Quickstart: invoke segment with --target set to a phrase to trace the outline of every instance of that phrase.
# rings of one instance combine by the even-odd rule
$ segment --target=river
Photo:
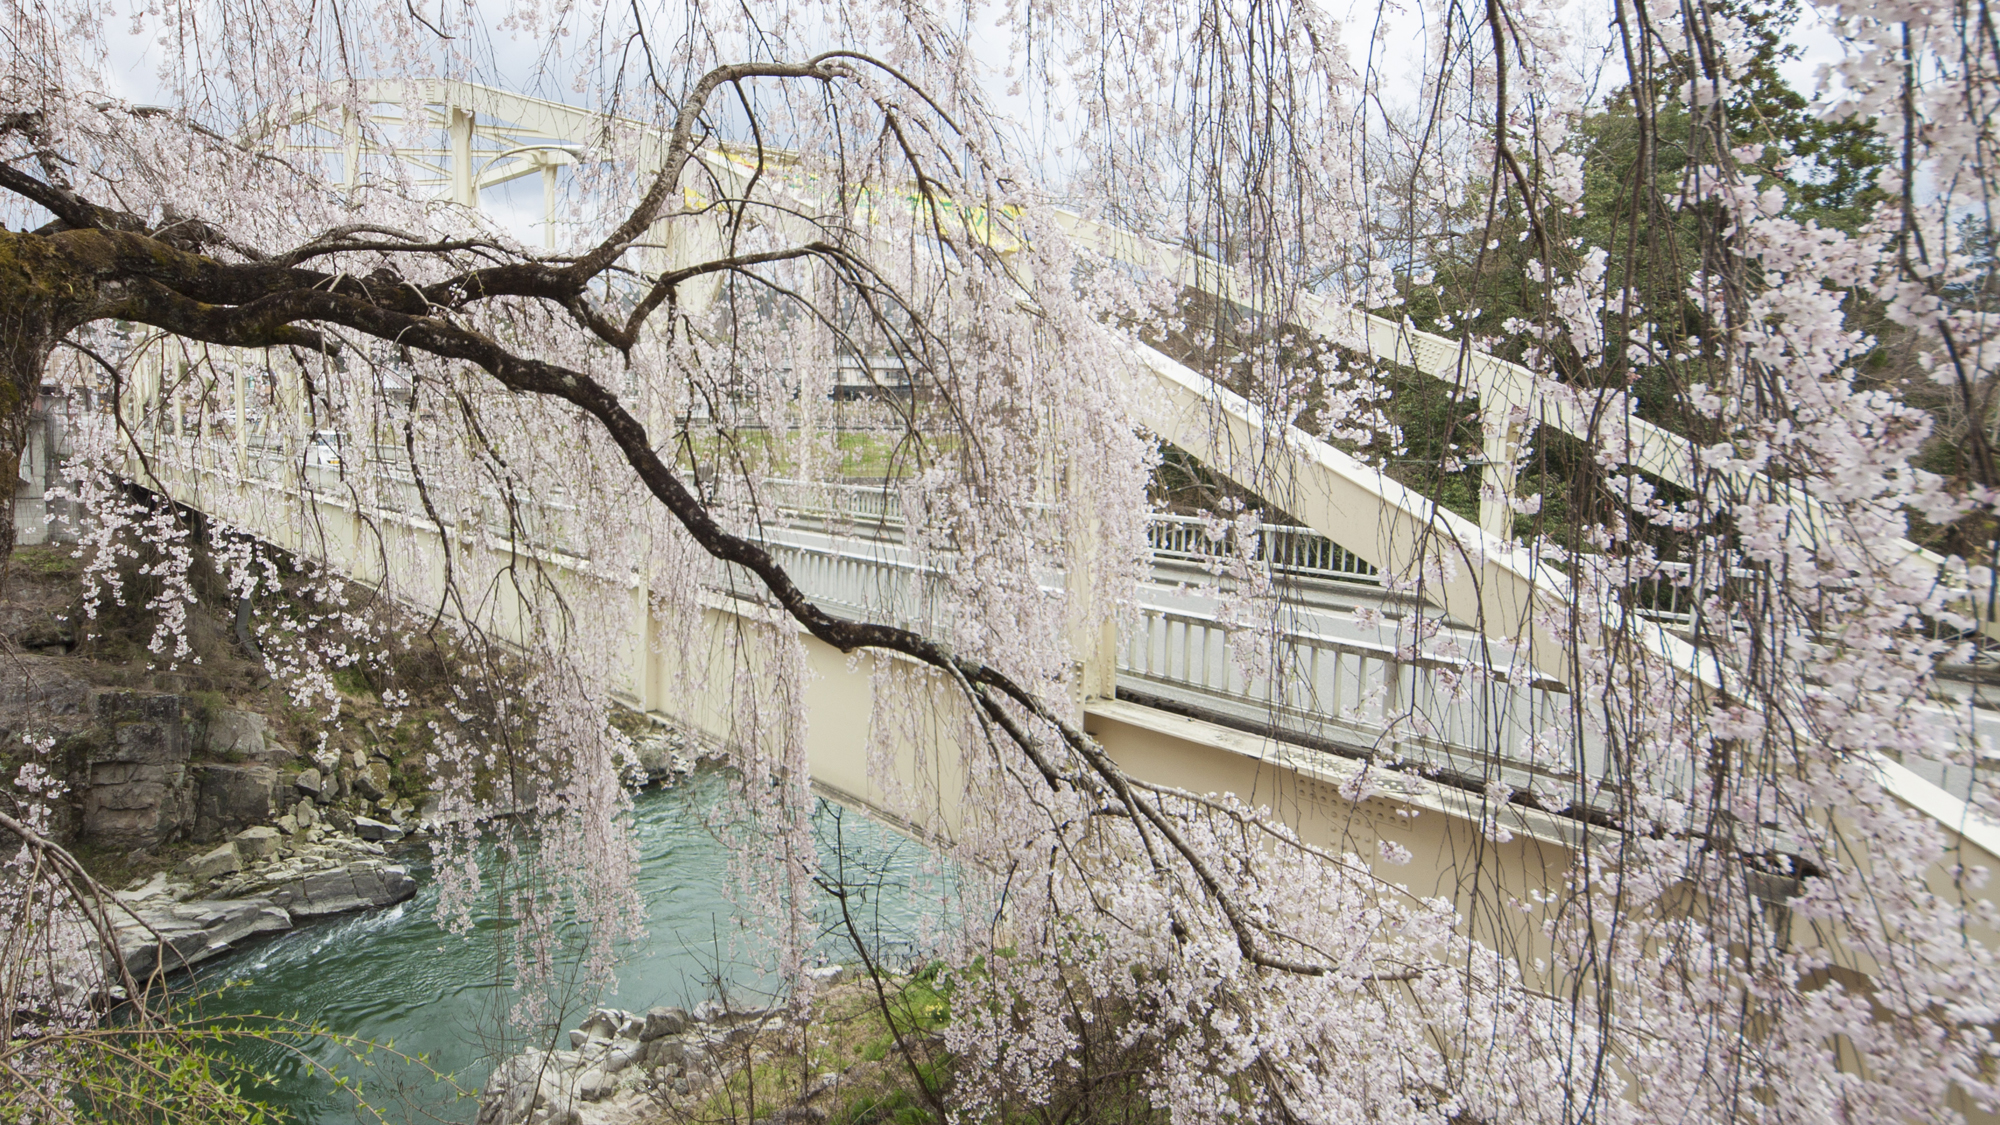
[[[207,990],[232,982],[200,1003],[203,1014],[282,1013],[424,1058],[427,1066],[452,1077],[447,1083],[381,1049],[360,1057],[336,1043],[307,1039],[296,1053],[266,1045],[238,1048],[239,1058],[270,1079],[253,1084],[259,1094],[307,1122],[348,1123],[357,1120],[357,1103],[319,1068],[330,1067],[360,1084],[369,1102],[392,1120],[470,1121],[477,1101],[453,1096],[453,1087],[476,1094],[495,1059],[528,1045],[506,1027],[505,1015],[517,997],[499,978],[505,966],[496,918],[489,903],[472,936],[455,936],[436,925],[427,850],[419,845],[400,856],[420,882],[417,897],[394,908],[307,925],[204,966],[200,984]],[[727,777],[706,769],[677,785],[637,796],[634,819],[640,853],[639,888],[648,912],[648,940],[628,952],[615,987],[605,994],[558,996],[567,1029],[599,1003],[636,1010],[662,1004],[688,1007],[724,988],[742,1004],[760,1003],[774,981],[747,931],[738,928],[729,895],[728,853],[707,827],[718,803],[731,800]],[[840,839],[849,869],[881,873],[868,898],[867,917],[890,956],[909,956],[944,897],[940,877],[926,873],[931,855],[921,846],[851,811],[823,802],[816,818],[823,862]],[[853,961],[850,943],[828,936],[824,948],[829,960]]]

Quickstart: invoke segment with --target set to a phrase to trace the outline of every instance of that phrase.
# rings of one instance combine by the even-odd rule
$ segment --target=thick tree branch
[[[216,306],[193,300],[149,279],[141,278],[114,284],[125,296],[105,307],[108,315],[156,326],[189,338],[220,345],[254,348],[289,346],[336,354],[341,348],[332,338],[311,329],[294,325],[292,311],[301,305],[312,303],[311,294],[277,294],[238,306]]]
[[[9,164],[0,163],[0,187],[44,208],[56,216],[58,221],[73,229],[89,229],[109,227],[116,229],[139,229],[135,226],[122,226],[118,221],[119,213],[92,204],[68,189],[34,177]]]

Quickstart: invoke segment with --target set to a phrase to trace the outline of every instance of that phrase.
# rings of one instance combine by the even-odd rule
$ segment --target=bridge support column
[[[653,253],[654,268],[663,273],[715,259],[725,253],[722,222],[715,213],[680,213],[663,218],[653,224],[649,237],[656,248]],[[679,308],[693,315],[700,315],[712,305],[719,293],[723,276],[720,271],[691,279],[679,287],[677,301]],[[819,277],[817,266],[810,276]]]
[[[1118,639],[1117,619],[1097,599],[1089,580],[1090,566],[1099,536],[1099,524],[1092,519],[1085,534],[1071,539],[1065,581],[1068,598],[1069,632],[1077,667],[1076,702],[1079,709],[1091,700],[1116,698]]]
[[[636,576],[634,586],[633,652],[631,664],[632,694],[641,713],[650,713],[654,706],[651,673],[653,664],[651,650],[653,632],[650,605],[650,588],[649,575],[642,569]]]
[[[1512,541],[1514,506],[1517,484],[1521,428],[1516,419],[1516,404],[1501,385],[1490,383],[1481,387],[1482,458],[1479,524],[1484,532],[1503,541]]]
[[[343,186],[349,189],[358,186],[360,178],[360,120],[351,107],[343,110],[343,154],[342,177]]]
[[[1078,629],[1079,679],[1079,693],[1082,701],[1116,698],[1117,656],[1119,639],[1116,620],[1106,620],[1094,626],[1086,624]]]
[[[545,161],[541,168],[544,202],[544,245],[547,250],[554,250],[556,246],[556,236],[555,229],[558,174],[558,165],[552,161]]]
[[[474,127],[473,113],[454,105],[447,110],[447,126],[450,150],[451,197],[453,202],[476,210],[478,201],[475,173],[472,163],[472,142]]]
[[[248,427],[246,377],[240,365],[236,365],[233,374],[235,443],[236,447],[236,466],[239,478],[248,477],[247,455],[247,431]]]
[[[138,434],[146,420],[148,408],[157,400],[162,383],[165,363],[165,338],[155,338],[153,347],[147,349],[141,362],[135,365],[128,380],[126,409],[129,429]]]

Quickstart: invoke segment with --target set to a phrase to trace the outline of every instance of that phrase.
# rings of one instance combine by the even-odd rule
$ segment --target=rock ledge
[[[221,847],[114,896],[118,907],[112,911],[121,953],[134,976],[142,978],[163,964],[170,971],[198,964],[255,935],[289,930],[297,920],[405,902],[416,893],[417,885],[404,866],[389,862],[381,845],[315,826],[277,844],[267,830],[251,829]]]
[[[727,1059],[726,1047],[743,1037],[786,1027],[783,1009],[732,1010],[704,1001],[691,1012],[677,1008],[653,1008],[642,1014],[610,1008],[595,1009],[579,1028],[568,1032],[569,1050],[529,1050],[506,1060],[497,1067],[482,1090],[477,1125],[619,1125],[652,1119],[659,1097],[668,1093],[685,1095],[717,1079]]]

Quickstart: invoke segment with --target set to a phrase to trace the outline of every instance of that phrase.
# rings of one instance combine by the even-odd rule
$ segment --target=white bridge
[[[1301,430],[1267,424],[1250,405],[1158,351],[1124,340],[1141,424],[1222,474],[1231,473],[1231,450],[1265,449],[1284,459],[1295,526],[1261,526],[1247,550],[1224,549],[1231,525],[1189,517],[1155,518],[1153,572],[1114,636],[1083,644],[1076,702],[1086,726],[1135,776],[1200,792],[1228,791],[1278,811],[1308,839],[1375,857],[1379,839],[1404,844],[1418,861],[1383,873],[1420,891],[1456,897],[1470,883],[1519,895],[1552,882],[1601,828],[1493,793],[1584,794],[1613,767],[1600,746],[1569,740],[1553,760],[1536,750],[1536,732],[1576,727],[1563,648],[1537,636],[1537,611],[1571,599],[1571,582],[1510,540],[1512,475],[1522,417],[1601,445],[1604,427],[1568,390],[1448,340],[1306,298],[1306,326],[1462,387],[1482,404],[1488,475],[1479,522],[1464,519]],[[145,454],[128,460],[130,479],[369,582],[381,578],[382,539],[440,537],[413,491],[358,500],[315,446],[295,390],[255,428],[244,375],[215,388],[239,421],[226,436],[185,428],[177,410],[162,408],[163,364],[138,360],[119,410]],[[457,204],[478,206],[481,190],[530,173],[541,175],[551,233],[559,178],[603,120],[581,109],[457,83],[428,83],[417,101],[450,143],[405,153],[369,139],[396,132],[302,108],[273,127],[296,150],[300,129],[319,129],[349,183],[366,174],[369,159],[418,165]],[[909,548],[894,488],[772,482],[780,515],[765,540],[810,596],[841,614],[922,627],[936,610],[932,573]],[[727,667],[729,632],[768,617],[755,582],[716,566],[707,611],[710,641],[690,648],[661,641],[676,624],[655,619],[646,574],[606,574],[556,540],[531,549],[576,580],[629,590],[632,643],[624,692],[631,705],[670,723],[728,737],[728,700],[675,692],[690,661]],[[874,656],[858,663],[808,637],[813,779],[827,794],[910,821],[928,818],[886,798],[864,752]],[[1934,762],[1878,763],[1898,797],[1938,819],[1978,862],[2000,870],[2000,830],[1966,809],[1966,776]],[[1655,581],[1613,605],[1585,607],[1584,621],[1617,622],[1693,681],[1717,687],[1680,630],[1690,612],[1671,582]],[[1254,299],[1226,267],[1076,216],[1062,217],[1070,238],[1101,253],[1242,304]],[[1700,487],[1689,443],[1618,408],[1615,429],[1628,463],[1661,481]],[[1941,741],[2000,731],[1975,685],[1965,683],[1930,702]],[[457,565],[499,571],[520,548],[495,512],[492,525],[455,527]],[[1398,642],[1397,623],[1420,609],[1443,622],[1430,656]],[[1245,603],[1222,562],[1246,558],[1282,596]],[[715,179],[753,191],[748,167],[719,148],[702,154]],[[1436,573],[1421,589],[1428,608],[1384,586],[1381,575]],[[902,747],[906,768],[952,772],[937,747]],[[1466,924],[1532,933],[1534,912],[1504,922],[1482,916]],[[414,104],[398,82],[375,93],[383,107]],[[957,813],[946,807],[925,827],[949,832]],[[1799,493],[1801,517],[1818,519],[1818,505]],[[1059,589],[1066,577],[1053,569],[1036,580]]]

